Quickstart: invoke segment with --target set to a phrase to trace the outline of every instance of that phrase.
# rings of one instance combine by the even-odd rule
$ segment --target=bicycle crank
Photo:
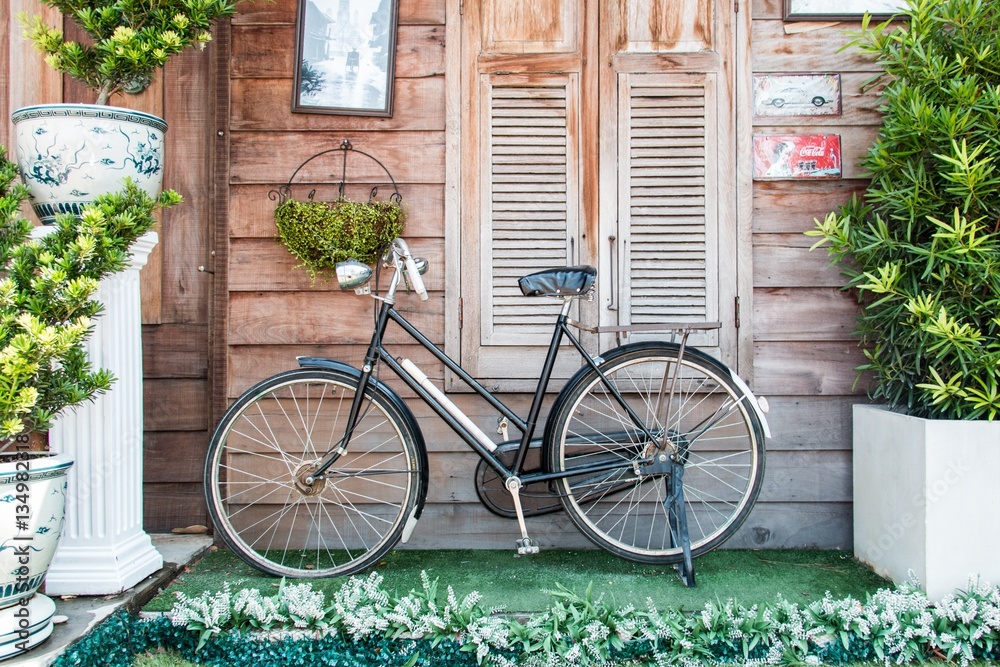
[[[532,540],[528,536],[520,501],[519,493],[522,483],[518,477],[514,476],[508,478],[505,483],[507,488],[510,493],[517,517],[521,534],[521,538],[515,541],[518,555],[535,554],[539,553],[539,546]]]

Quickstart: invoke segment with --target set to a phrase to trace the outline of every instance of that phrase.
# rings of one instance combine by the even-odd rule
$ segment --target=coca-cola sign
[[[840,136],[835,134],[812,135],[761,135],[753,136],[754,170],[754,180],[765,180],[825,178],[840,178],[842,170]]]

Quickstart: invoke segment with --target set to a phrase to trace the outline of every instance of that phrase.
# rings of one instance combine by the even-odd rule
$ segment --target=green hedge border
[[[461,646],[452,641],[445,640],[434,645],[428,640],[395,640],[380,638],[352,641],[333,634],[320,639],[300,639],[262,640],[237,632],[228,632],[209,640],[197,651],[198,634],[176,626],[165,617],[139,619],[122,610],[115,613],[70,647],[52,663],[51,667],[131,667],[137,655],[159,648],[174,650],[187,660],[215,667],[283,667],[315,665],[335,665],[339,667],[436,667],[446,663],[450,667],[477,667],[475,655],[461,650]]]
[[[287,667],[321,665],[348,667],[477,667],[476,654],[452,639],[396,639],[377,634],[355,639],[335,631],[318,638],[263,639],[235,629],[210,636],[199,649],[200,633],[173,624],[167,616],[140,619],[121,609],[69,648],[52,663],[52,667],[131,667],[137,655],[160,648],[171,649],[189,661],[214,667]],[[568,660],[552,651],[544,657],[513,650],[491,655],[513,665],[658,665],[735,665],[776,663],[790,665],[844,665],[872,661],[903,664],[943,657],[938,653],[926,653],[928,637],[912,637],[916,650],[910,658],[900,661],[900,655],[879,648],[878,636],[887,639],[882,631],[900,628],[846,627],[822,646],[811,643],[806,652],[792,650],[793,636],[775,637],[783,646],[781,657],[775,660],[774,647],[762,641],[747,649],[735,624],[728,629],[719,626],[711,639],[700,638],[704,650],[697,660],[684,649],[683,639],[695,639],[683,630],[680,637],[655,644],[645,639],[634,640],[596,660],[585,658]],[[968,653],[948,656],[963,665],[972,660],[1000,661],[1000,618],[994,589],[991,603],[978,595],[978,605],[966,606],[964,612],[991,617]],[[966,614],[959,610],[955,617],[935,626],[935,634],[971,631],[970,618],[961,618]],[[739,616],[748,611],[733,602],[712,606],[687,618],[691,621],[714,608],[717,621],[735,611]],[[778,611],[765,607],[752,616],[767,625],[783,622]]]

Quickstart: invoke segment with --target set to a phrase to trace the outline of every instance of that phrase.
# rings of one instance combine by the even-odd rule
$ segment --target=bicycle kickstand
[[[669,517],[672,546],[681,546],[683,559],[676,567],[683,583],[688,587],[692,588],[696,587],[695,578],[683,491],[683,480],[684,466],[672,457],[670,463],[670,473],[667,479],[667,497],[664,503],[667,507]]]
[[[515,541],[518,555],[522,555],[539,553],[539,546],[532,540],[528,536],[522,508],[519,496],[519,491],[522,485],[521,480],[517,477],[511,477],[506,480],[505,485],[511,496],[519,526],[521,533],[521,538]]]

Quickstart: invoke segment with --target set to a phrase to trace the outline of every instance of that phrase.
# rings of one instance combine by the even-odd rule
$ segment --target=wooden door
[[[623,324],[671,321],[729,320],[725,303],[735,297],[735,282],[723,277],[735,268],[734,120],[730,58],[735,46],[731,4],[717,0],[623,0],[613,3],[590,0],[466,0],[463,6],[461,354],[463,366],[500,389],[524,390],[540,368],[559,301],[521,297],[516,278],[532,271],[567,264],[588,263],[600,267],[596,302],[579,304],[576,316],[588,323]],[[723,330],[694,341],[726,356],[735,345],[735,332]],[[556,374],[567,376],[580,362],[568,353]]]
[[[616,3],[602,3],[600,98],[600,228],[607,247],[599,252],[602,274],[614,277],[603,283],[601,323],[626,325],[662,322],[722,321],[723,329],[693,336],[691,342],[735,365],[737,268],[735,76],[736,30],[734,4],[714,0],[622,0]]]

